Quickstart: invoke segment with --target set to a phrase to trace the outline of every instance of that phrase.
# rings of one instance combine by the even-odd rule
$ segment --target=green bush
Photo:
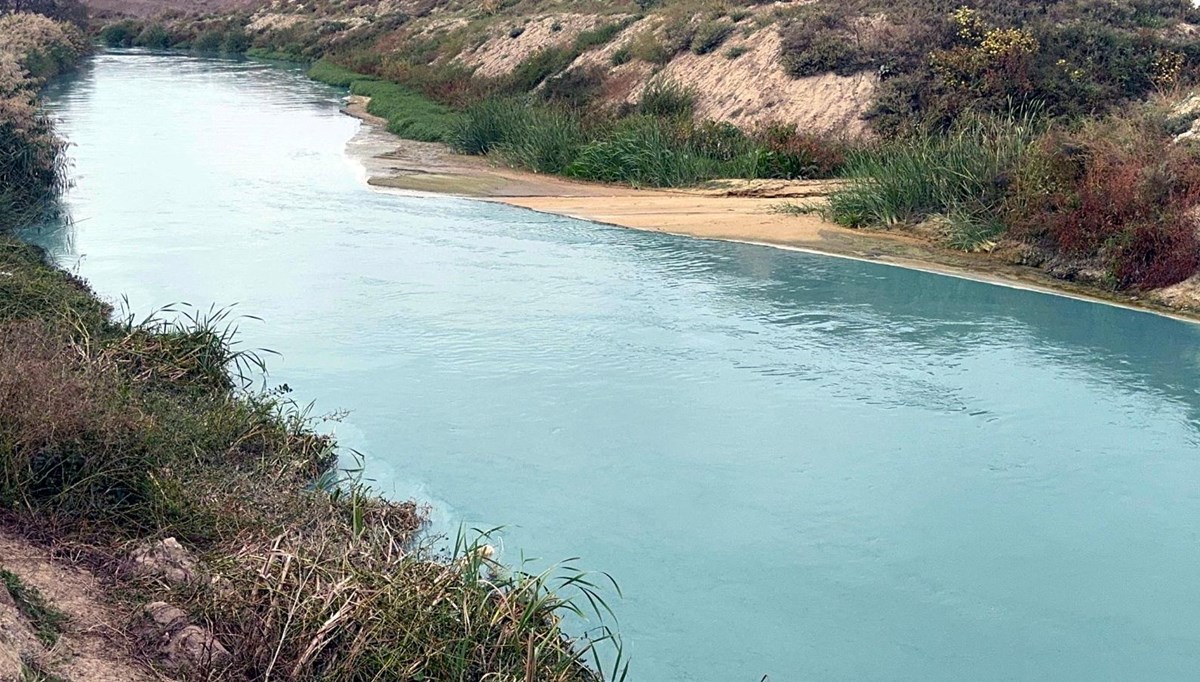
[[[723,18],[702,23],[696,30],[690,44],[691,51],[698,55],[708,54],[719,48],[732,33],[734,29],[733,23]]]
[[[515,123],[514,128],[504,135],[504,140],[495,146],[495,151],[509,163],[540,173],[563,174],[573,162],[586,142],[579,120],[567,112],[554,108],[525,107],[522,116],[510,120]]]
[[[172,43],[171,37],[166,30],[161,24],[154,23],[146,25],[133,40],[133,45],[140,47],[144,47],[154,49],[166,49],[170,47]]]
[[[595,102],[601,94],[604,81],[604,73],[602,69],[594,68],[576,68],[546,80],[540,92],[543,99],[577,109],[583,109]]]
[[[629,43],[628,49],[632,57],[648,63],[663,65],[670,61],[676,51],[671,49],[651,31],[642,32]]]
[[[104,26],[99,33],[100,40],[108,47],[131,47],[142,29],[138,22],[131,20],[125,20],[109,24]]]
[[[452,130],[448,140],[454,149],[461,153],[475,155],[487,154],[499,145],[515,138],[517,134],[525,128],[524,122],[529,108],[528,102],[522,98],[492,98],[483,101],[467,109]]]
[[[696,94],[693,90],[684,87],[673,81],[665,80],[657,80],[645,86],[637,104],[637,110],[640,115],[650,116],[684,118],[691,117],[694,111]]]
[[[251,42],[249,37],[241,28],[233,28],[228,31],[225,36],[221,46],[221,52],[227,55],[243,55],[251,46]]]
[[[506,79],[505,87],[511,92],[520,93],[532,91],[546,79],[563,71],[575,60],[577,53],[570,49],[558,47],[546,47],[534,53],[520,63]]]
[[[208,30],[198,35],[192,43],[191,47],[192,51],[204,54],[214,54],[220,52],[224,39],[224,32],[213,30]]]
[[[607,44],[631,22],[627,20],[602,25],[580,33],[574,41],[574,50],[579,53]]]

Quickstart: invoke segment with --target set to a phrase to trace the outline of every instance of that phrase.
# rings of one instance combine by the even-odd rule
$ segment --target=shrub
[[[708,54],[719,48],[732,33],[734,29],[733,23],[727,20],[718,19],[702,23],[696,30],[690,44],[691,51],[698,55]]]
[[[586,141],[578,119],[566,112],[556,109],[526,107],[519,118],[513,119],[516,124],[513,130],[507,132],[501,142],[495,146],[495,151],[509,163],[540,173],[561,174],[570,166]]]
[[[220,52],[225,37],[223,32],[215,30],[208,30],[198,35],[191,47],[193,51],[206,54],[214,54]]]
[[[171,46],[172,42],[171,38],[164,27],[160,24],[155,23],[146,25],[133,40],[133,45],[141,47],[145,47],[153,49],[165,49]]]
[[[607,44],[631,22],[627,20],[602,25],[580,33],[574,41],[574,50],[579,53]]]
[[[134,40],[141,31],[141,27],[134,20],[125,20],[105,25],[101,30],[99,36],[102,42],[109,47],[129,47],[133,45]]]
[[[576,57],[576,53],[570,49],[558,47],[546,47],[534,53],[520,63],[506,79],[506,88],[511,92],[528,92],[533,90],[549,77],[562,71],[570,65]]]
[[[77,29],[34,14],[11,14],[0,16],[0,232],[14,229],[34,220],[53,209],[59,192],[66,187],[64,144],[54,133],[51,121],[38,108],[34,92],[45,80],[72,67],[75,59],[86,50],[86,43]]]
[[[760,148],[769,153],[763,160],[764,170],[755,177],[796,178],[832,177],[841,171],[846,161],[850,143],[826,133],[801,132],[795,124],[768,123],[760,126],[752,133],[751,138]]]
[[[573,108],[584,108],[597,99],[601,93],[604,80],[604,70],[597,68],[576,68],[546,80],[540,92],[543,99],[561,104]]]
[[[696,96],[694,91],[684,87],[673,81],[665,80],[657,80],[645,86],[638,101],[637,112],[642,115],[649,116],[686,118],[692,116],[694,109]]]
[[[1073,259],[1098,261],[1108,273],[1109,284],[1115,288],[1151,288],[1169,285],[1191,276],[1200,264],[1200,251],[1193,208],[1200,200],[1200,152],[1185,145],[1173,144],[1161,118],[1144,108],[1087,124],[1075,132],[1052,131],[1038,140],[1016,178],[1007,200],[1007,217],[1015,234]]]
[[[448,140],[457,152],[474,155],[487,154],[499,145],[515,138],[519,131],[524,130],[528,107],[526,100],[515,98],[491,98],[483,101],[467,109],[454,127]]]
[[[732,60],[738,59],[740,57],[749,52],[749,48],[744,46],[734,46],[724,52],[726,58]]]
[[[565,110],[533,105],[525,98],[490,98],[468,109],[456,125],[449,138],[453,147],[461,153],[474,154],[494,153],[512,165],[523,167],[536,172],[558,174],[566,170],[586,140],[580,121]]]
[[[228,55],[242,55],[250,48],[251,44],[249,36],[240,28],[233,28],[228,31],[225,36],[221,46],[221,52]]]
[[[610,60],[613,66],[619,66],[629,62],[633,57],[631,49],[627,46],[622,46],[613,52]]]
[[[632,57],[642,61],[654,64],[667,64],[676,52],[671,49],[651,31],[647,30],[636,36],[627,46]]]

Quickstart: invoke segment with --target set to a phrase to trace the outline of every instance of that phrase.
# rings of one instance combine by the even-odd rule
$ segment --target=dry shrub
[[[549,590],[566,584],[600,599],[587,575],[570,570],[533,575],[511,571],[490,560],[491,548],[478,542],[460,542],[450,557],[433,558],[421,550],[414,551],[382,521],[369,518],[359,525],[325,525],[308,532],[289,532],[268,540],[248,543],[228,556],[208,563],[214,580],[180,594],[192,611],[212,623],[219,638],[238,643],[227,676],[243,679],[328,680],[390,679],[591,681],[602,679],[583,663],[594,647],[612,637],[606,627],[597,627],[591,639],[571,640],[558,627],[566,613],[583,614]],[[596,601],[598,619],[607,608]]]
[[[802,177],[831,177],[845,165],[850,144],[846,139],[837,137],[829,133],[809,130],[802,130],[794,124],[773,122],[762,124],[752,132],[751,138],[766,149],[785,159],[794,159],[808,170]]]
[[[1070,258],[1096,261],[1103,265],[1112,286],[1121,289],[1147,289],[1170,285],[1192,276],[1200,265],[1200,243],[1194,209],[1200,199],[1200,153],[1186,144],[1175,144],[1153,109],[1145,107],[1090,123],[1073,132],[1051,131],[1034,144],[1015,178],[1008,204],[1013,235],[1037,241]]]
[[[115,385],[113,373],[85,356],[79,347],[38,321],[0,323],[0,431],[5,448],[25,461],[53,445],[82,442],[90,438],[102,438],[125,421],[106,405],[107,394]],[[7,469],[18,464],[10,456],[5,462]]]

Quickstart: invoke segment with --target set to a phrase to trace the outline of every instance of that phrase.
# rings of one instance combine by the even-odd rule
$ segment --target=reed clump
[[[845,168],[845,176],[851,180],[848,186],[830,196],[828,214],[836,222],[850,227],[911,225],[936,217],[945,220],[946,240],[955,247],[968,250],[976,248],[997,235],[1002,228],[1000,213],[1006,190],[1006,180],[1038,132],[1038,120],[1033,113],[1019,113],[1008,117],[981,116],[963,120],[947,133],[924,132],[851,154]]]

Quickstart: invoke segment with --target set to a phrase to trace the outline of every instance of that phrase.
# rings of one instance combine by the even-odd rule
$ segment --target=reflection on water
[[[635,680],[840,680],[1188,679],[1200,661],[1200,436],[1200,329],[1153,315],[893,268],[754,247],[632,232],[464,200],[373,194],[343,150],[359,124],[336,113],[337,93],[304,81],[293,71],[258,64],[110,54],[51,94],[74,148],[78,186],[68,198],[75,226],[39,237],[108,296],[128,295],[136,311],[176,301],[234,303],[268,322],[246,328],[247,343],[280,350],[273,374],[325,408],[353,410],[338,430],[343,443],[369,453],[368,470],[383,490],[433,500],[440,524],[507,524],[505,556],[570,557],[615,574],[628,596],[617,608],[634,660]]]

